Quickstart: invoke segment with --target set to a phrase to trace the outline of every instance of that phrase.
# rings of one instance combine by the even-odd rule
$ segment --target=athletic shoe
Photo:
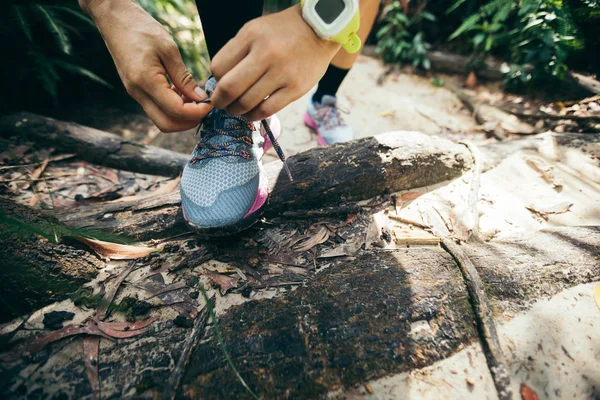
[[[320,102],[310,101],[306,112],[304,115],[304,121],[305,125],[314,130],[317,136],[318,144],[325,145],[349,141],[353,139],[353,131],[351,127],[345,123],[341,116],[337,105],[337,101],[336,97],[329,95],[324,95]]]
[[[189,226],[205,236],[222,236],[236,233],[251,226],[261,217],[268,198],[268,179],[261,160],[266,150],[271,146],[275,147],[289,174],[283,154],[276,140],[280,132],[280,123],[276,116],[271,117],[269,121],[253,122],[238,116],[233,116],[222,110],[213,109],[205,118],[197,130],[199,140],[183,172],[180,187],[183,216]],[[206,91],[210,95],[216,86],[215,78],[210,78],[206,86]]]

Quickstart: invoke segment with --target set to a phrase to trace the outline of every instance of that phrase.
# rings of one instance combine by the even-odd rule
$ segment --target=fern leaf
[[[19,26],[28,40],[29,42],[33,42],[31,30],[28,22],[26,18],[19,5],[11,5],[11,12],[13,15]]]
[[[452,40],[459,36],[463,33],[473,28],[479,21],[481,17],[479,14],[474,14],[470,16],[459,26],[459,27],[448,39],[448,40]]]
[[[94,27],[95,27],[95,25],[93,21],[87,16],[81,12],[71,8],[65,6],[55,5],[53,6],[49,6],[48,8],[65,12]]]
[[[60,60],[51,60],[52,64],[56,66],[72,73],[86,77],[89,79],[99,83],[107,87],[112,89],[113,87],[112,85],[91,71],[85,68],[75,64],[68,62]]]
[[[35,9],[44,21],[47,27],[54,36],[56,40],[57,44],[62,52],[66,54],[71,54],[71,44],[69,39],[63,28],[58,25],[47,10],[43,6],[39,5],[34,5]]]

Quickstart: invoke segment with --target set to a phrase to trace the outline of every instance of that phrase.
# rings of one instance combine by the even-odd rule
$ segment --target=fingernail
[[[197,94],[201,99],[205,99],[207,96],[205,92],[199,87],[196,87],[194,90],[195,94]]]

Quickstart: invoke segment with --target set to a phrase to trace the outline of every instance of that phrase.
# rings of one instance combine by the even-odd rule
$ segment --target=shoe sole
[[[317,141],[319,145],[324,146],[330,145],[329,144],[323,137],[320,133],[318,129],[318,127],[314,121],[307,112],[305,112],[303,117],[303,121],[306,126],[313,130],[317,137]]]
[[[253,213],[236,224],[225,227],[203,228],[197,226],[191,222],[184,219],[187,226],[201,237],[208,238],[214,238],[225,237],[235,235],[253,226],[263,215],[265,207],[264,206]]]

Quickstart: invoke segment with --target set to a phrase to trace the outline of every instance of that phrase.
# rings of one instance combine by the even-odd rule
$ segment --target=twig
[[[464,141],[463,144],[468,148],[472,155],[473,160],[472,177],[467,200],[467,212],[471,214],[471,218],[470,219],[473,223],[472,229],[465,241],[468,241],[470,236],[478,237],[479,225],[479,213],[477,210],[477,204],[479,200],[479,194],[482,169],[481,155],[477,146],[469,141]]]
[[[178,361],[169,378],[166,390],[163,397],[164,399],[173,400],[176,395],[187,366],[191,356],[205,330],[208,320],[210,314],[209,310],[213,308],[215,304],[215,296],[213,295],[210,299],[206,298],[207,302],[202,310],[198,315],[194,326],[184,345],[182,353]]]
[[[419,222],[408,219],[398,216],[392,215],[388,215],[388,218],[395,220],[402,223],[415,226],[425,230],[431,230],[431,227],[426,225]]]
[[[512,400],[512,394],[510,387],[510,380],[492,313],[482,281],[475,267],[469,258],[455,242],[450,238],[449,233],[440,216],[433,212],[426,214],[434,233],[440,238],[442,246],[454,259],[459,267],[468,290],[484,353],[500,400]]]

